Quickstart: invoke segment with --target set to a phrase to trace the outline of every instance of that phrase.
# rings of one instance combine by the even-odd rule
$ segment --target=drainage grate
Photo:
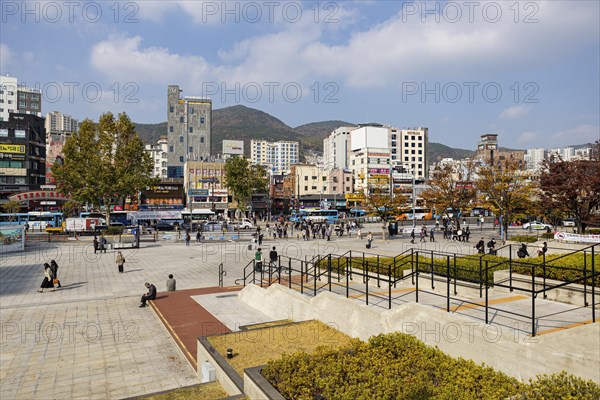
[[[215,297],[217,298],[224,298],[233,297],[237,297],[237,294],[229,294],[225,295],[219,295]]]

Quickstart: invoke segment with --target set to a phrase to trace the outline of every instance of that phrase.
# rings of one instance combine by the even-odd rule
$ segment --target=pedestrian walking
[[[420,235],[420,242],[425,242],[425,235],[423,230],[420,230],[419,237]]]
[[[199,243],[200,243],[201,239],[201,233],[199,229],[197,231],[196,238],[196,242]]]
[[[366,238],[367,241],[366,248],[369,249],[372,247],[373,236],[371,232],[368,232],[368,234]]]
[[[415,229],[413,228],[410,235],[411,239],[411,243],[414,244],[415,242]]]
[[[61,284],[59,279],[58,278],[58,266],[55,260],[51,260],[50,265],[52,273],[53,283],[53,284],[57,284],[57,288],[61,288]]]
[[[41,293],[46,289],[51,289],[51,291],[55,291],[53,283],[52,270],[50,264],[46,263],[44,263],[44,278],[40,287],[41,288],[37,291]]]
[[[116,259],[115,261],[118,267],[118,271],[119,273],[123,273],[123,266],[125,262],[125,259],[120,250],[117,254]]]
[[[189,232],[186,232],[185,241],[186,246],[189,246],[190,244],[191,237]]]
[[[435,229],[432,227],[430,231],[430,242],[435,242],[434,233],[435,235]]]
[[[107,241],[103,234],[102,233],[100,239],[99,244],[99,248],[100,252],[102,252],[106,253]]]
[[[359,240],[362,240],[362,233],[360,227],[357,230],[357,236]]]
[[[98,250],[99,246],[99,243],[96,235],[94,235],[93,243],[94,249],[94,254],[96,254]]]

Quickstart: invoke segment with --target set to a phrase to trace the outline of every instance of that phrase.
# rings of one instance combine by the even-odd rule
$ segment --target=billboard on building
[[[244,142],[240,140],[223,140],[222,143],[223,148],[222,153],[224,154],[243,155],[244,153]]]

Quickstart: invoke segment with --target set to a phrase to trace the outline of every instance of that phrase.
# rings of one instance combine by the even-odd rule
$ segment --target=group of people
[[[528,251],[527,246],[525,243],[521,243],[521,245],[518,251],[517,250],[517,255],[520,259],[521,258],[529,257],[530,255]],[[537,257],[541,257],[545,255],[548,249],[547,242],[543,242],[543,244],[538,248],[537,253]]]
[[[496,245],[496,241],[493,237],[487,242],[488,254],[493,255],[497,255],[497,251],[495,247]],[[483,237],[481,237],[481,238],[478,242],[475,247],[478,251],[479,254],[485,254],[485,249],[486,245]]]
[[[146,307],[147,300],[155,300],[157,295],[157,291],[156,286],[148,282],[144,284],[148,291],[144,294],[143,294],[141,298],[139,307],[142,308]],[[176,291],[176,280],[173,275],[174,274],[169,274],[168,278],[166,282],[166,287],[167,291]]]
[[[258,248],[255,254],[255,271],[262,272],[263,268],[263,262],[264,264],[263,257],[262,248]],[[279,256],[275,246],[274,245],[269,253],[269,269],[275,268],[278,264],[277,263]]]
[[[50,263],[44,263],[44,278],[38,292],[43,293],[44,289],[48,289],[51,291],[55,291],[55,284],[59,289],[61,286],[60,280],[58,278],[58,265],[55,260],[51,260]]]
[[[94,254],[95,254],[99,251],[101,254],[102,252],[106,253],[107,245],[107,241],[103,234],[101,234],[99,239],[95,234],[94,237],[93,241],[94,249]]]

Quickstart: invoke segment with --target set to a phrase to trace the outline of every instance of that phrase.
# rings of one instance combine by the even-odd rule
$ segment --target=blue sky
[[[36,2],[4,1],[0,3],[0,73],[18,77],[20,83],[41,87],[44,98],[43,112],[58,110],[81,119],[88,117],[95,119],[104,111],[127,112],[135,122],[152,123],[166,121],[167,84],[180,84],[184,95],[210,96],[216,108],[240,104],[266,111],[291,126],[334,119],[355,122],[378,122],[399,127],[427,126],[430,130],[430,141],[473,150],[480,135],[497,132],[501,145],[516,148],[551,147],[592,142],[600,138],[600,1],[458,2],[345,1],[341,2],[254,1],[184,1]]]

